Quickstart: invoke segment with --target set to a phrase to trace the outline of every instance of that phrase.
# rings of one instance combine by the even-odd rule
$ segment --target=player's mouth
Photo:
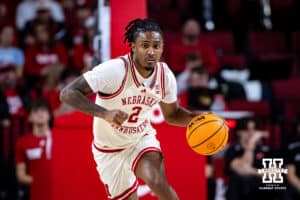
[[[146,59],[146,63],[151,64],[153,64],[157,62],[155,59]]]

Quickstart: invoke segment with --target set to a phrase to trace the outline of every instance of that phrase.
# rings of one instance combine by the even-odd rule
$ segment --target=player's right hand
[[[127,121],[128,115],[128,114],[120,110],[107,110],[109,111],[105,111],[103,118],[105,120],[110,123],[118,125],[122,125],[122,124],[126,119]]]

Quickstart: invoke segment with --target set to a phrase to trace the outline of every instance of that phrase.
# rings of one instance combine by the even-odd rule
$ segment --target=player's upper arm
[[[163,104],[164,103],[170,104],[173,103],[177,101],[177,88],[176,79],[173,73],[169,68],[166,63],[163,63],[164,73],[164,88],[165,95],[163,99],[162,100]]]
[[[60,99],[63,101],[67,98],[72,91],[78,91],[84,95],[87,96],[92,93],[93,93],[93,91],[88,83],[83,76],[84,75],[81,75],[63,89],[60,95]]]

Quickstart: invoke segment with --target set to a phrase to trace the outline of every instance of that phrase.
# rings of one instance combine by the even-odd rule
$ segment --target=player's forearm
[[[182,126],[186,127],[188,124],[192,119],[192,118],[196,116],[198,114],[189,111],[181,107],[178,107],[175,112],[167,117],[165,117],[166,121],[170,124],[178,126]]]
[[[66,88],[62,90],[62,91],[60,94],[60,99],[61,101],[66,103],[78,110],[87,114],[99,117],[103,117],[103,113],[107,110],[97,105],[92,102],[83,94],[78,90],[74,89]]]

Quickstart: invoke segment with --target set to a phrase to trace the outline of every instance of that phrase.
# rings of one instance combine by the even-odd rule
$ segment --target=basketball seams
[[[205,154],[205,155],[209,155],[214,152],[215,152],[216,149],[219,150],[219,149],[223,144],[224,146],[224,142],[228,136],[228,131],[225,131],[225,136],[224,136],[222,141],[219,146],[214,150],[210,152],[206,153]],[[226,128],[225,126],[224,128]]]
[[[209,121],[203,122],[203,123],[199,125],[191,131],[187,138],[189,140],[192,135],[196,129],[208,123],[212,122],[221,121],[219,120],[211,120]]]
[[[191,146],[191,148],[195,148],[201,145],[213,137],[224,127],[225,123],[224,120],[222,124],[213,134],[212,134],[207,138],[198,144],[197,145]],[[214,121],[220,121],[218,120],[211,120]],[[209,120],[208,122],[210,122]]]

